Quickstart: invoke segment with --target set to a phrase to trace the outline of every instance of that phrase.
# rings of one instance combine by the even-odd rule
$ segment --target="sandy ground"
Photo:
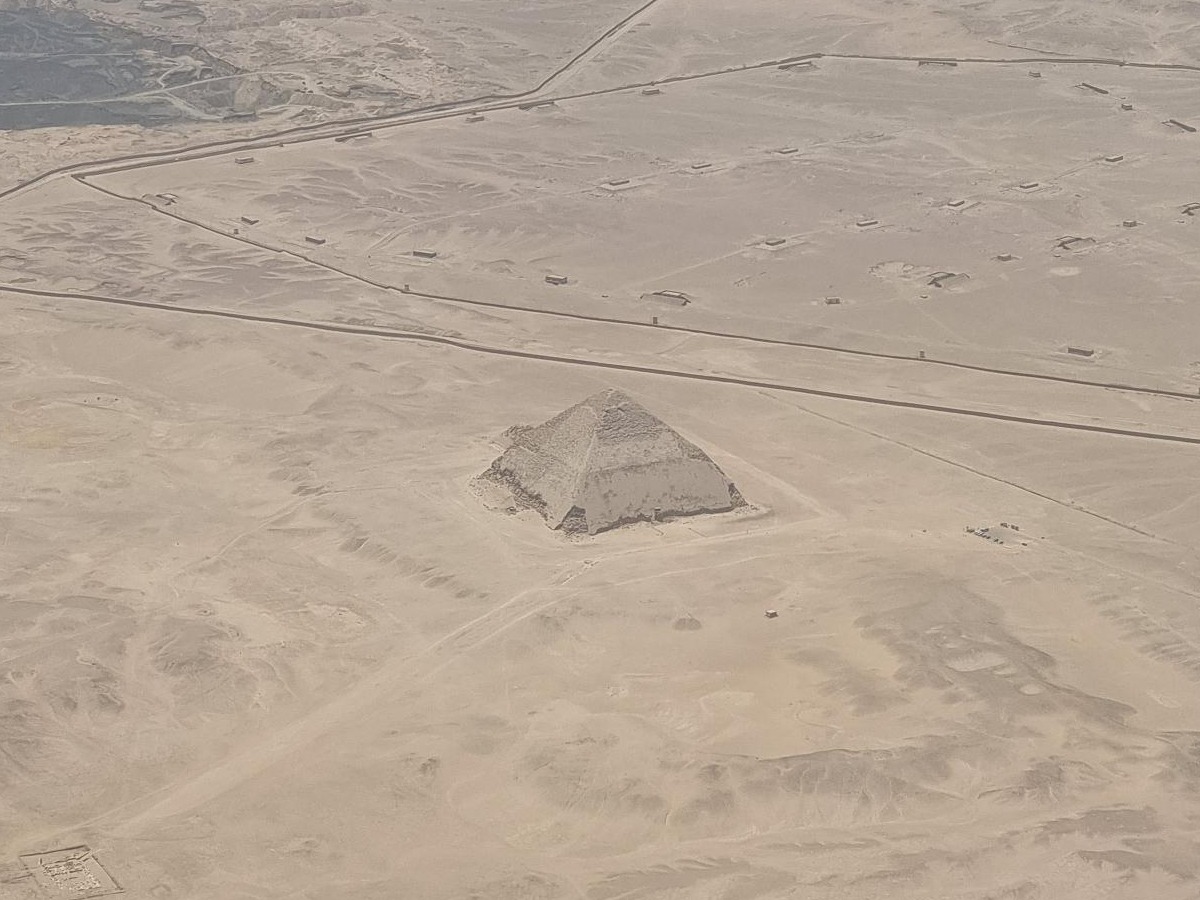
[[[392,284],[519,305],[543,305],[748,333],[833,333],[862,346],[917,340],[929,351],[977,361],[992,351],[1037,358],[1037,367],[1079,367],[1063,353],[1069,344],[1098,352],[1088,363],[1119,369],[1122,380],[1148,371],[1169,372],[1176,387],[1193,381],[1191,329],[1130,328],[1130,320],[1187,322],[1197,314],[1186,301],[1197,237],[1177,175],[1194,151],[1191,135],[1161,124],[1172,115],[1200,120],[1196,99],[1178,96],[1189,75],[1060,65],[1039,67],[1043,78],[1029,78],[1029,65],[976,64],[936,70],[910,61],[819,60],[813,70],[766,68],[665,86],[660,96],[622,90],[534,109],[504,108],[473,124],[464,116],[384,131],[341,144],[331,140],[257,152],[249,165],[228,156],[95,177],[94,184],[131,198],[175,197],[165,212]],[[684,311],[640,300],[655,290],[680,290],[694,299]],[[1087,78],[1107,86],[1108,97],[1076,87]],[[942,286],[929,283],[939,272],[967,276]],[[436,249],[438,260],[413,258],[417,249]],[[563,287],[543,283],[554,273],[570,278]],[[1135,100],[1135,110],[1121,111],[1118,96]],[[1031,143],[1028,129],[1043,128],[1046,137]],[[1099,291],[1114,295],[1108,304],[1093,303]]]
[[[1058,62],[1003,63],[999,40],[1072,55],[1142,54],[1143,62],[1186,61],[1184,37],[1165,38],[1178,9],[1106,3],[1087,15],[1014,5],[811,8],[803,41],[795,5],[750,2],[736,23],[715,4],[662,2],[564,75],[553,106],[496,108],[375,131],[370,138],[319,141],[49,180],[0,202],[0,897],[240,898],[702,900],[893,898],[1192,900],[1200,870],[1200,560],[1197,556],[1195,228],[1186,173],[1199,137],[1162,120],[1200,121],[1194,72]],[[547,528],[537,513],[489,509],[474,487],[511,425],[540,422],[606,387],[626,391],[717,462],[750,504],[734,511],[570,539]],[[574,47],[566,20],[591,34],[628,11],[547,14],[547,52],[513,77],[523,84]],[[651,86],[649,81],[781,59],[791,52],[847,53],[800,70],[764,67]],[[866,56],[990,56],[951,67]],[[480,71],[524,58],[514,38],[511,57],[481,50]],[[683,306],[643,296],[666,288],[693,297]],[[501,20],[461,8],[482,30]]]

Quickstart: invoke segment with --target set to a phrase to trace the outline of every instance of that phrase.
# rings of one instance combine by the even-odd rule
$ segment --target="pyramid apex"
[[[603,408],[628,404],[640,405],[635,398],[620,389],[612,388],[607,388],[592,395],[583,401],[581,405],[586,405],[596,408]]]

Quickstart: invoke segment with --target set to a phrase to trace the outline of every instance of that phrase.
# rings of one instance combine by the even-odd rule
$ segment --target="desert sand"
[[[950,900],[1194,900],[1200,875],[1200,310],[1198,306],[1200,69],[1191,10],[1162,3],[844,2],[458,3],[80,2],[0,5],[9,91],[0,115],[0,897],[388,900]]]

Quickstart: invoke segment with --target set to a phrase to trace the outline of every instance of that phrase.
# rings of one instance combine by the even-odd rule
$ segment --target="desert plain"
[[[0,9],[0,399],[0,897],[384,900],[941,900],[1194,900],[1200,888],[1200,425],[1200,55],[1188,4],[707,0],[412,3],[0,2]],[[653,517],[595,533],[565,533],[479,479],[520,432],[608,390],[630,397],[713,460],[746,502],[715,514]]]

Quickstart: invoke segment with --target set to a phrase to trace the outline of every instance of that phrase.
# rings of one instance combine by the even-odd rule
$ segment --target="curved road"
[[[71,164],[55,168],[0,192],[0,200],[13,196],[57,176],[89,171],[95,167],[141,160],[145,166],[253,149],[268,144],[278,144],[280,138],[294,137],[288,143],[298,143],[357,133],[366,125],[378,127],[459,115],[482,109],[510,107],[537,95],[551,86],[561,76],[573,70],[630,26],[634,21],[656,5],[661,0],[647,0],[643,4],[612,26],[530,89],[511,93],[486,95],[466,100],[437,103],[399,113],[357,117],[277,130],[252,137],[205,142],[168,150],[118,156],[85,163]]]
[[[398,127],[430,120],[515,107],[543,93],[559,79],[595,54],[660,0],[650,0],[608,30],[531,89],[519,92],[485,95],[471,99],[433,104],[398,113],[357,117],[270,131],[251,137],[204,142],[168,150],[124,155],[57,167],[0,192],[0,200],[21,193],[52,178],[72,174],[98,174],[246,151],[266,146],[293,144],[355,134],[365,130]],[[1151,63],[1096,57],[971,57],[852,54],[817,51],[805,54],[577,93],[545,96],[543,100],[563,101],[639,89],[644,87],[685,82],[825,58],[885,62],[938,62],[968,65],[1026,65],[1031,64],[1119,67],[1200,73],[1200,65]]]

